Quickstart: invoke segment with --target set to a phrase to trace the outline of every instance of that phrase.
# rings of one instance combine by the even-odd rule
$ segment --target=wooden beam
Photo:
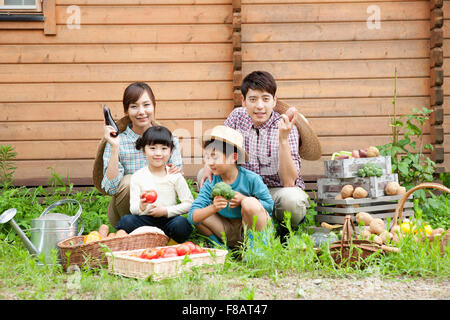
[[[56,35],[56,7],[55,0],[44,0],[43,5],[43,10],[45,19],[44,24],[44,34],[47,36],[52,36]]]

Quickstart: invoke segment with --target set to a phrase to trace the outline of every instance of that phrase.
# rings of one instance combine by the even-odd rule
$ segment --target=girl
[[[186,241],[192,232],[192,227],[186,218],[182,214],[188,213],[193,201],[193,197],[185,179],[181,173],[171,174],[166,164],[170,157],[174,146],[172,134],[168,129],[162,126],[152,126],[146,130],[142,136],[136,142],[136,150],[142,150],[149,164],[133,173],[130,179],[130,210],[133,215],[126,215],[121,218],[116,229],[122,229],[129,233],[135,229],[142,226],[153,226],[162,229],[166,235],[180,243]],[[157,195],[156,201],[149,204],[143,195],[151,190],[155,190]],[[178,196],[180,203],[176,204]]]
[[[137,82],[131,84],[125,89],[123,97],[123,105],[125,117],[119,120],[127,120],[128,124],[125,130],[116,137],[113,137],[109,134],[115,130],[112,126],[104,125],[104,137],[101,143],[105,143],[103,155],[103,167],[101,179],[101,188],[112,197],[108,207],[108,220],[114,228],[122,216],[130,213],[129,183],[131,174],[142,168],[147,166],[147,160],[144,154],[135,148],[136,141],[150,126],[159,125],[154,116],[156,104],[155,97],[151,88],[145,83]],[[171,166],[171,173],[181,172],[182,164],[180,150],[178,139],[173,137],[174,146],[173,151],[169,160],[169,166]],[[94,181],[98,178],[94,176]]]

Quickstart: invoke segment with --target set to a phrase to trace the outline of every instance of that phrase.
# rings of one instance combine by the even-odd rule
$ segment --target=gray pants
[[[284,212],[288,210],[291,214],[291,226],[294,227],[298,226],[300,222],[304,219],[307,209],[309,206],[309,196],[300,187],[294,186],[296,187],[277,187],[269,188],[270,193],[274,202],[274,210],[272,214],[273,218],[280,222],[284,222]],[[203,172],[203,168],[197,173],[197,181],[200,181]]]

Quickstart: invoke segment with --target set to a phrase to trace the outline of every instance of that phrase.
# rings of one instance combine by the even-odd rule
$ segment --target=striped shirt
[[[115,179],[111,180],[108,179],[105,173],[108,166],[111,154],[111,145],[106,142],[103,158],[103,162],[104,166],[103,171],[103,178],[101,186],[108,194],[112,195],[116,193],[118,186],[124,175],[131,174],[144,167],[149,165],[146,157],[142,151],[136,149],[136,141],[140,136],[131,130],[129,125],[126,130],[119,134],[120,139],[119,150],[119,160],[118,167],[119,171],[118,175]],[[180,150],[179,142],[177,137],[173,136],[174,147],[170,158],[168,162],[182,169],[182,160]]]
[[[260,126],[255,127],[245,107],[240,107],[234,109],[225,121],[224,125],[232,128],[242,133],[244,140],[244,148],[249,155],[249,161],[241,166],[245,168],[259,174],[268,187],[284,187],[278,173],[278,153],[279,149],[278,130],[278,123],[281,118],[280,114],[274,111],[266,122]],[[292,157],[297,169],[298,176],[294,184],[304,190],[305,186],[304,182],[300,174],[301,163],[301,159],[299,155],[299,135],[297,127],[294,125],[288,137]]]

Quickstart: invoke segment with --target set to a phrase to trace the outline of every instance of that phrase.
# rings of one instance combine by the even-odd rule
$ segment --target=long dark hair
[[[135,103],[141,96],[144,92],[145,91],[147,92],[151,100],[154,107],[155,109],[156,107],[156,102],[155,97],[152,90],[148,84],[141,82],[136,82],[131,84],[125,89],[123,97],[123,102],[124,112],[127,113],[130,104]]]
[[[136,149],[139,150],[144,149],[145,145],[150,145],[161,144],[169,147],[172,151],[174,147],[173,136],[170,130],[163,126],[151,126],[143,133],[142,137],[139,137],[136,142]]]

